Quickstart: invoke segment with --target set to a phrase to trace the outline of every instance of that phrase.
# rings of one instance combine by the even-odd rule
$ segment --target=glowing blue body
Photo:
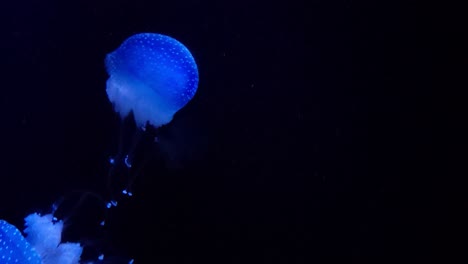
[[[171,121],[174,114],[188,103],[196,93],[199,78],[197,66],[194,59],[188,49],[178,41],[170,37],[158,34],[148,33],[134,35],[123,42],[121,46],[106,57],[106,68],[110,76],[107,82],[107,92],[109,99],[114,105],[115,110],[124,118],[132,111],[137,125],[142,128],[148,123],[156,127],[164,125]],[[3,220],[0,220],[0,264],[78,264],[83,249],[79,243],[62,243],[61,238],[63,227],[63,222],[55,220],[52,214],[43,215],[31,214],[25,218],[26,226],[25,231],[26,237],[14,226]],[[108,204],[108,208],[117,204],[114,200]],[[131,166],[127,161],[128,154],[125,159],[126,166]],[[125,190],[124,194],[131,196],[131,193]],[[101,262],[103,256],[98,258]],[[111,165],[115,162],[112,158]],[[133,259],[128,262],[133,264]]]
[[[114,104],[115,111],[123,118],[133,111],[136,124],[140,127],[144,126],[147,121],[153,126],[158,127],[169,123],[172,119],[174,114],[188,103],[192,98],[197,90],[199,77],[196,63],[190,52],[183,44],[172,38],[164,35],[151,33],[143,33],[134,35],[124,41],[120,47],[106,56],[106,65],[107,71],[110,76],[107,82],[107,92],[109,100]]]
[[[34,213],[29,215],[25,218],[26,227],[24,231],[26,239],[16,227],[3,220],[0,220],[0,264],[7,264],[14,263],[19,264],[79,264],[82,248],[79,243],[62,243],[61,239],[63,228],[63,221],[54,221],[52,214],[42,215]]]
[[[18,229],[14,226],[3,220],[0,220],[0,263],[5,264],[11,264],[15,263],[24,264],[41,264],[42,262],[38,254],[32,246],[26,240]]]

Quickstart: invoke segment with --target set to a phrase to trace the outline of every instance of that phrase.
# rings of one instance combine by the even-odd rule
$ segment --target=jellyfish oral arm
[[[145,126],[147,122],[156,127],[169,123],[172,119],[175,112],[167,104],[156,92],[137,80],[133,80],[128,77],[126,78],[122,78],[110,77],[107,82],[107,87],[106,91],[109,99],[114,105],[114,110],[119,113],[121,118],[124,119],[132,110],[137,126],[141,128]]]

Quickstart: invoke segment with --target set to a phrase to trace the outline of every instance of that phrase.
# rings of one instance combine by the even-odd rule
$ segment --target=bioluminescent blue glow
[[[33,213],[25,218],[26,227],[24,231],[26,237],[24,238],[22,234],[17,228],[3,220],[0,220],[0,263],[5,264],[15,263],[32,264],[79,264],[80,257],[83,250],[79,243],[61,243],[61,239],[63,227],[63,222],[59,221],[55,222],[52,214],[41,216],[39,214]]]
[[[188,103],[196,92],[199,80],[197,66],[193,57],[188,49],[178,41],[168,36],[152,33],[140,33],[132,36],[124,41],[118,49],[107,55],[106,60],[107,71],[110,76],[107,82],[107,94],[109,99],[114,105],[114,109],[124,119],[132,110],[137,126],[144,127],[147,122],[155,127],[159,127],[168,123],[173,119],[174,114]]]
[[[23,236],[21,232],[14,226],[3,220],[0,220],[0,263],[7,264],[19,263],[30,264],[40,264],[42,263],[41,259],[36,251],[30,244]]]
[[[107,96],[122,119],[126,117],[132,112],[136,123],[139,128],[143,128],[148,124],[156,128],[169,123],[173,118],[174,114],[187,104],[196,93],[199,79],[197,66],[193,57],[187,48],[177,40],[164,35],[152,33],[143,33],[134,35],[125,40],[118,49],[107,55],[105,62],[107,71],[110,76],[107,82]],[[79,243],[62,243],[63,222],[54,218],[55,207],[53,214],[40,215],[36,213],[28,215],[25,219],[24,235],[14,226],[4,220],[0,220],[0,264],[18,263],[23,264],[79,264],[83,248]],[[125,166],[130,169],[129,154],[125,155],[116,155],[123,160],[110,159],[111,168],[116,168],[117,162],[124,162]],[[106,211],[117,205],[117,201],[111,198],[107,204]],[[103,261],[103,255],[99,255],[98,260],[85,263],[94,263]],[[131,192],[126,189],[122,193],[131,197]],[[103,227],[106,219],[100,223]],[[133,264],[133,259],[128,262]]]

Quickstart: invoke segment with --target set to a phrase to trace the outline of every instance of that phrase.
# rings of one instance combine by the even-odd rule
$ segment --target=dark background
[[[95,248],[105,247],[110,255],[135,258],[137,263],[273,263],[307,263],[331,257],[341,257],[358,262],[365,258],[388,260],[425,248],[423,229],[430,225],[410,220],[428,206],[403,186],[413,181],[404,175],[423,175],[430,152],[431,134],[427,99],[431,96],[432,60],[431,46],[423,40],[429,33],[425,10],[405,2],[354,4],[349,1],[316,1],[306,2],[284,1],[27,1],[2,4],[1,13],[2,34],[0,44],[2,85],[0,94],[1,146],[1,168],[0,217],[21,228],[24,216],[34,211],[46,212],[54,202],[76,190],[90,190],[107,199],[106,180],[108,156],[115,154],[120,122],[106,96],[104,57],[129,36],[142,32],[162,33],[176,38],[188,47],[198,64],[200,79],[197,95],[160,133],[160,143],[152,148],[153,158],[135,184],[134,197],[122,201],[121,205],[109,214],[107,233],[87,237],[89,227],[81,229],[79,215],[91,215],[94,208],[80,207],[69,227]],[[424,189],[428,182],[421,181],[418,188]],[[66,206],[74,210],[73,199]]]

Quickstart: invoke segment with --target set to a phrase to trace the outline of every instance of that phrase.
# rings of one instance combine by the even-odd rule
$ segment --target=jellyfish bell
[[[173,118],[174,114],[187,104],[196,93],[199,79],[197,66],[193,57],[188,49],[178,41],[168,36],[152,33],[140,33],[132,36],[125,40],[118,49],[107,55],[105,60],[107,72],[110,76],[107,82],[107,87],[106,91],[109,99],[114,105],[114,109],[123,119],[132,111],[138,127],[143,127],[148,123],[156,128],[169,123]]]
[[[21,232],[13,225],[4,220],[0,220],[0,258],[4,264],[20,263],[41,264],[42,262],[40,257],[38,253],[30,244],[24,237]]]

